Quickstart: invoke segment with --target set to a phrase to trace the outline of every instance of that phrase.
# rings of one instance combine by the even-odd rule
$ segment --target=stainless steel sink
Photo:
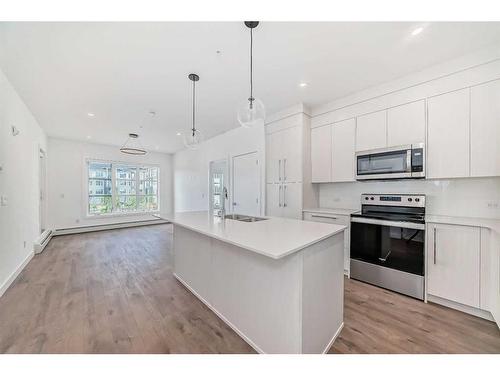
[[[267,218],[255,217],[243,215],[235,214],[229,214],[224,216],[227,219],[240,221],[245,222],[255,222],[259,221],[268,220]]]

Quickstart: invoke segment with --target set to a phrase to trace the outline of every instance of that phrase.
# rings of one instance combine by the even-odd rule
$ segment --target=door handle
[[[288,180],[287,179],[286,170],[286,163],[287,159],[285,159],[287,158],[283,159],[283,171],[284,181]]]
[[[281,197],[282,185],[279,185],[279,207],[282,207],[281,201]]]
[[[279,181],[281,181],[281,159],[279,159],[278,162],[278,167],[279,177]]]
[[[286,199],[286,195],[287,187],[286,184],[283,189],[283,207],[287,207]]]
[[[435,226],[433,229],[433,260],[434,266],[436,263],[436,252],[437,236],[437,232]]]

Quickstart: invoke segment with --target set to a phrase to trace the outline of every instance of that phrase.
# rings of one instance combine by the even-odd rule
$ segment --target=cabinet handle
[[[281,159],[279,159],[278,162],[278,167],[279,177],[279,181],[281,181]]]
[[[311,217],[320,218],[331,219],[335,220],[339,218],[332,216],[317,215],[313,214],[312,213]]]
[[[283,159],[283,172],[285,182],[287,180],[286,171],[286,163],[287,159],[285,159],[287,158]]]
[[[436,263],[436,250],[437,236],[437,232],[435,226],[433,229],[433,254],[434,260],[433,259],[434,266]]]
[[[286,184],[283,189],[283,207],[287,207],[286,199],[286,195],[287,187]]]
[[[279,185],[279,207],[282,207],[281,201],[281,197],[282,185]]]

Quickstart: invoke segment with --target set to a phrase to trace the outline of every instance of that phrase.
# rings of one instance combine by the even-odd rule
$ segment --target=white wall
[[[367,113],[376,111],[447,92],[479,84],[500,78],[500,45],[496,45],[472,54],[438,65],[417,73],[359,92],[312,109],[311,127],[316,127],[355,117]],[[458,179],[440,180],[332,183],[319,185],[319,205],[325,207],[358,208],[360,204],[360,193],[423,193],[428,195],[427,210],[429,214],[492,218],[500,218],[500,178],[462,178]]]
[[[46,136],[29,110],[18,95],[0,69],[0,168],[0,195],[7,196],[7,206],[0,206],[0,295],[1,295],[25,262],[29,260],[33,253],[33,242],[39,235],[39,178],[38,152],[39,148],[46,149]],[[16,137],[11,134],[11,126],[15,126],[19,129],[19,133]]]
[[[86,217],[86,158],[136,163],[157,164],[160,168],[160,211],[172,211],[173,188],[172,155],[168,154],[151,152],[143,156],[136,156],[126,155],[120,152],[118,147],[83,142],[79,142],[53,138],[48,138],[49,151],[48,162],[48,223],[50,229],[57,229],[143,220],[147,220],[153,217],[149,214],[144,214],[110,217],[103,216],[95,217]]]
[[[226,158],[229,162],[230,180],[232,167],[230,162],[234,156],[257,151],[261,170],[261,214],[265,213],[265,140],[264,125],[248,129],[240,127],[203,142],[197,150],[182,150],[176,153],[174,157],[175,170],[174,174],[175,188],[175,211],[185,211],[208,210],[209,206],[209,162]]]

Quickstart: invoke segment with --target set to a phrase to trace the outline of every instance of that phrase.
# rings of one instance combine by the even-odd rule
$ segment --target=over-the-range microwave
[[[393,179],[425,178],[425,161],[424,154],[425,148],[423,143],[407,145],[364,151],[356,152],[356,180]]]

